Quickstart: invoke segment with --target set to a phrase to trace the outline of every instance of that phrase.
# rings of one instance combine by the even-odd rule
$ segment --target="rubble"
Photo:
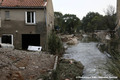
[[[77,38],[72,38],[66,43],[69,45],[74,45],[78,43],[78,42]]]
[[[34,52],[19,50],[17,50],[13,49],[15,50],[4,48],[5,49],[1,48],[0,49],[0,80],[37,80],[41,74],[44,75],[42,74],[47,74],[49,71],[53,69],[55,60],[55,56],[53,55],[47,54],[44,52]]]
[[[57,68],[57,75],[55,80],[77,80],[76,76],[82,76],[84,67],[81,62],[76,61],[72,59],[61,59],[59,62],[59,64]]]
[[[62,35],[60,36],[62,41],[65,42],[69,45],[74,45],[78,43],[78,38],[74,35]]]

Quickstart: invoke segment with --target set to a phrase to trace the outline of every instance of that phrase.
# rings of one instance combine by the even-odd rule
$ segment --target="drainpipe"
[[[46,7],[44,7],[44,12],[45,24],[46,29],[47,29],[47,19]],[[44,45],[44,47],[48,52],[47,48],[47,44],[48,40],[47,41],[48,37],[47,39],[47,32],[48,34],[47,30],[46,31],[46,41]]]
[[[0,32],[1,30],[1,7],[0,9]],[[1,37],[2,37],[0,33],[0,44],[2,41]],[[1,5],[3,1],[3,0],[0,2],[0,7]]]
[[[47,27],[47,18],[46,11],[46,7],[44,7],[44,12],[45,24]]]
[[[0,9],[0,29],[1,27],[1,7]],[[3,1],[3,0],[0,2],[0,7],[1,5]]]

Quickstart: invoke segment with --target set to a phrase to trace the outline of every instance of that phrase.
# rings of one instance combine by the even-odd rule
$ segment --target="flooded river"
[[[75,59],[76,61],[80,61],[84,66],[84,70],[83,74],[82,78],[83,76],[82,80],[114,80],[109,78],[109,79],[106,77],[113,77],[111,76],[113,75],[108,72],[106,64],[107,64],[107,56],[99,51],[97,47],[96,48],[97,43],[92,42],[88,43],[84,43],[80,42],[79,44],[69,47],[66,51],[66,55],[65,53],[64,58],[69,59]]]

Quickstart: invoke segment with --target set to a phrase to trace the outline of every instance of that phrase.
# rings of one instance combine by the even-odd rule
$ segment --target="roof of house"
[[[1,7],[45,7],[47,3],[47,0],[0,0],[1,5],[0,6]]]

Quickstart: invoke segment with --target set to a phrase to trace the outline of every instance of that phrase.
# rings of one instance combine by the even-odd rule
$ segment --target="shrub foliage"
[[[48,48],[51,54],[57,55],[55,54],[61,55],[63,52],[64,51],[63,44],[60,38],[53,32],[52,32],[49,37],[48,42]]]

